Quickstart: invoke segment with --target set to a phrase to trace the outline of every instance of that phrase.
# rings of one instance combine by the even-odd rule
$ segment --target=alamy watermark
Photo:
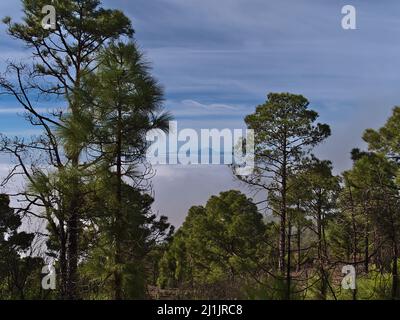
[[[357,28],[356,23],[356,8],[352,5],[344,5],[341,10],[341,12],[344,16],[342,17],[341,24],[342,28],[346,30],[354,30]],[[55,30],[56,28],[56,9],[52,4],[43,6],[41,11],[44,16],[41,22],[42,27],[46,30],[50,29]]]
[[[354,6],[350,5],[345,5],[344,7],[343,5],[341,12],[344,16],[342,19],[341,24],[342,24],[342,28],[346,30],[353,30],[357,29],[356,20],[356,9]]]
[[[254,169],[254,131],[250,129],[201,129],[200,132],[193,129],[187,129],[178,130],[178,123],[175,121],[170,121],[169,126],[169,133],[167,134],[161,130],[153,130],[148,133],[146,139],[151,144],[147,152],[147,158],[150,163],[154,165],[226,165],[230,165],[234,166],[235,173],[242,176],[251,175]]]
[[[42,285],[43,290],[55,290],[56,288],[56,270],[53,264],[54,263],[49,263],[49,264],[43,267],[42,270],[42,274],[46,274],[45,275],[42,279],[41,285]]]
[[[342,280],[341,285],[342,283],[342,288],[346,290],[355,290],[356,288],[356,270],[354,266],[352,265],[344,265],[342,269],[342,274],[345,274],[344,278]]]
[[[50,30],[55,30],[56,28],[56,10],[54,6],[52,5],[46,5],[42,7],[42,13],[45,14],[46,14],[43,18],[41,22],[43,29],[47,30],[52,29]]]

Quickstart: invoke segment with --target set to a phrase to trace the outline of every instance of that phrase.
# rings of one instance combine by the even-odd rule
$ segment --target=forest
[[[42,8],[47,4],[45,0],[22,0],[24,18],[18,23],[8,16],[3,19],[9,37],[20,43],[30,52],[32,59],[18,62],[10,59],[0,75],[0,98],[10,97],[24,109],[24,119],[29,127],[40,129],[41,135],[28,137],[0,135],[0,153],[11,160],[9,172],[0,185],[10,191],[0,195],[0,300],[140,300],[144,299],[291,300],[400,300],[399,262],[400,248],[400,107],[394,107],[391,115],[380,129],[365,129],[362,137],[367,149],[354,148],[351,152],[352,168],[337,174],[330,159],[318,159],[315,150],[332,134],[329,124],[319,122],[319,116],[306,97],[295,93],[272,92],[243,119],[247,128],[254,130],[255,166],[252,175],[242,176],[235,174],[235,165],[231,166],[232,176],[248,191],[224,190],[210,198],[204,206],[191,206],[182,226],[176,229],[166,216],[155,213],[152,208],[156,196],[151,181],[158,171],[145,159],[149,145],[145,135],[152,130],[168,131],[168,124],[175,116],[164,108],[164,89],[153,75],[150,65],[135,39],[135,31],[129,18],[121,10],[105,9],[99,0],[56,0],[52,2],[57,12],[56,29],[44,29],[41,24]],[[345,288],[343,267],[353,269],[355,282]],[[24,180],[24,190],[14,191],[15,178]],[[49,104],[65,106],[44,113],[43,106]]]

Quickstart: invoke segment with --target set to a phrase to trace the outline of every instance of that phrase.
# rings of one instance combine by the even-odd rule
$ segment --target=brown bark
[[[323,223],[322,219],[321,196],[319,195],[317,211],[317,242],[318,240],[317,249],[317,254],[319,271],[321,282],[320,293],[320,297],[322,300],[326,300],[327,296],[328,285],[327,282],[327,277],[324,266],[324,249],[323,240],[324,242],[323,235]]]
[[[393,244],[393,250],[392,269],[392,299],[394,300],[398,300],[399,298],[399,289],[398,282],[399,284],[398,269],[398,262],[397,264],[398,258],[398,247],[396,239],[394,239]]]
[[[364,246],[365,244],[364,259],[364,270],[368,275],[369,269],[369,259],[370,261],[369,254],[369,224],[368,217],[366,221],[365,231]]]
[[[279,271],[283,274],[285,271],[285,267],[286,245],[286,228],[287,220],[286,222],[287,216],[286,198],[287,186],[287,157],[286,152],[284,152],[282,165],[281,170],[282,179],[281,194],[281,199],[280,222],[280,229],[279,252]],[[284,150],[286,150],[286,142],[284,144]],[[285,140],[286,141],[286,137]]]
[[[116,268],[114,274],[114,296],[115,300],[123,300],[122,283],[122,276],[120,268],[122,263],[122,239],[121,235],[122,213],[122,151],[122,115],[120,107],[118,111],[117,146],[116,154],[117,160],[116,159],[117,174],[117,187],[116,191],[117,205],[117,209],[115,213],[115,264]]]
[[[72,300],[76,300],[79,298],[78,289],[78,254],[79,224],[79,198],[78,187],[79,183],[74,176],[72,187],[74,190],[71,201],[70,202],[69,217],[67,221],[67,249],[66,253],[67,259],[67,272],[66,291],[66,295],[67,299]]]
[[[287,287],[286,290],[287,290],[286,295],[286,299],[289,300],[291,299],[291,246],[292,228],[290,218],[289,216],[288,223],[288,228],[287,247],[287,255],[286,274],[286,283]]]
[[[298,222],[297,229],[297,265],[296,270],[298,273],[301,269],[301,227],[300,222]]]

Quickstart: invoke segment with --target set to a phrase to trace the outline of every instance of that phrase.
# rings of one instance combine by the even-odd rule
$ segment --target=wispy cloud
[[[0,107],[0,114],[22,114],[26,112],[28,112],[23,108],[4,108]],[[39,113],[51,113],[51,109],[45,108],[35,108],[35,111]]]
[[[183,100],[182,102],[185,106],[190,108],[191,107],[206,110],[212,112],[222,110],[229,110],[234,111],[238,110],[238,107],[225,104],[220,104],[216,103],[212,104],[203,104],[199,102],[192,100]]]
[[[1,131],[0,129],[0,134],[2,134],[10,137],[13,136],[23,137],[34,136],[36,135],[37,136],[43,133],[43,131],[35,129],[22,129],[20,130],[9,130]]]
[[[202,103],[198,101],[190,99],[186,99],[181,101],[167,101],[166,106],[167,109],[172,111],[175,117],[190,116],[194,119],[200,117],[210,116],[215,115],[219,115],[228,117],[233,116],[239,116],[243,115],[246,111],[246,107],[239,105],[233,105],[221,103]]]

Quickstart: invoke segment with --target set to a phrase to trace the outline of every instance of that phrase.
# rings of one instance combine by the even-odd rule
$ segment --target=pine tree
[[[256,113],[246,116],[245,121],[249,129],[255,129],[255,173],[250,176],[240,178],[245,182],[254,187],[267,191],[270,197],[275,198],[275,205],[270,208],[280,219],[279,225],[280,229],[279,236],[279,270],[282,275],[286,274],[287,283],[286,298],[290,300],[290,270],[291,266],[286,263],[287,251],[287,244],[288,212],[287,194],[290,187],[288,183],[288,178],[299,170],[302,160],[312,148],[327,138],[330,134],[330,129],[327,124],[314,123],[318,117],[318,112],[308,109],[309,103],[303,96],[286,93],[270,93],[266,102],[256,108]]]
[[[59,212],[59,208],[54,208],[54,202],[61,204],[63,213],[56,216],[65,219],[66,232],[60,243],[64,246],[60,253],[66,257],[59,258],[62,262],[63,288],[62,296],[69,299],[79,298],[77,269],[79,256],[79,235],[80,231],[81,181],[79,173],[82,168],[81,157],[81,148],[79,144],[70,144],[71,139],[79,142],[81,135],[78,127],[70,128],[70,139],[67,145],[57,137],[54,128],[68,128],[69,123],[64,123],[63,112],[57,111],[51,117],[38,113],[37,102],[32,100],[31,92],[39,93],[42,98],[56,100],[62,98],[67,104],[69,113],[74,117],[80,118],[82,106],[75,93],[80,90],[82,78],[97,68],[96,56],[101,48],[112,39],[132,36],[133,32],[130,21],[121,11],[101,8],[99,0],[73,0],[52,2],[57,14],[56,30],[46,30],[41,26],[42,7],[49,3],[44,0],[23,0],[24,17],[22,23],[13,23],[9,17],[3,19],[8,27],[8,33],[12,38],[20,40],[32,50],[33,61],[32,66],[11,63],[8,69],[17,80],[15,83],[4,78],[0,79],[0,86],[4,92],[14,96],[26,111],[28,119],[32,125],[41,126],[44,135],[29,144],[23,141],[5,141],[3,150],[16,156],[27,179],[34,185],[36,181],[34,174],[43,174],[39,169],[34,172],[29,169],[30,165],[20,154],[28,150],[43,151],[48,163],[66,179],[64,182],[69,184],[69,194],[62,200],[53,199],[49,202],[46,195],[36,194],[37,201],[26,195],[28,203],[42,202],[46,209],[44,216],[51,220],[52,211]],[[59,221],[49,221],[55,235],[60,235]]]
[[[106,190],[112,194],[110,204],[113,208],[113,241],[115,245],[114,252],[114,298],[119,300],[124,298],[123,287],[123,274],[122,270],[127,263],[125,256],[126,242],[132,241],[126,237],[129,233],[126,229],[132,223],[130,211],[135,210],[134,202],[130,208],[126,203],[129,199],[129,195],[136,197],[135,192],[140,194],[149,190],[148,180],[152,177],[152,170],[146,159],[146,152],[149,145],[146,139],[146,134],[152,130],[168,130],[168,122],[171,118],[168,113],[162,113],[163,90],[149,72],[149,67],[135,44],[131,42],[126,44],[122,43],[114,43],[103,50],[98,56],[99,66],[95,73],[82,77],[82,89],[77,95],[85,108],[77,119],[73,113],[66,120],[72,128],[82,126],[83,121],[87,123],[86,130],[87,134],[82,136],[81,145],[90,150],[93,155],[91,161],[97,164],[96,176],[105,176],[109,183]],[[70,141],[70,128],[59,131],[60,135]],[[77,145],[76,140],[72,140],[71,145]],[[131,186],[132,191],[127,192]],[[137,213],[139,218],[140,209]]]

